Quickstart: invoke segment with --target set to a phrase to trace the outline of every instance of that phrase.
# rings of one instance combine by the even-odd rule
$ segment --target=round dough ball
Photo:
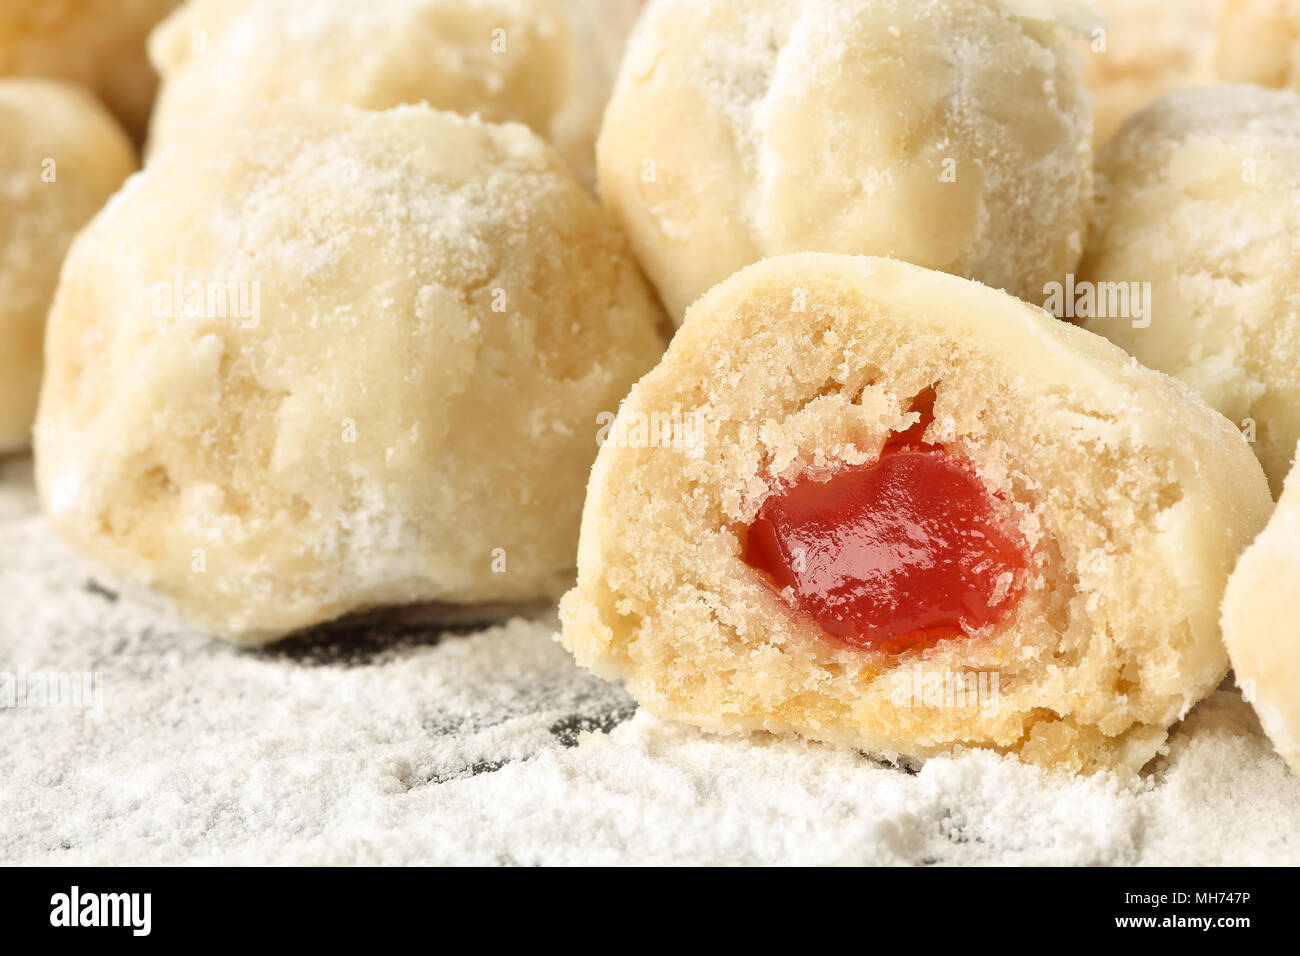
[[[1104,34],[1091,36],[1086,62],[1085,85],[1097,96],[1094,142],[1099,146],[1111,137],[1126,118],[1167,93],[1180,87],[1213,82],[1216,41],[1216,16],[1221,0],[1099,0],[1098,6],[1105,20]]]
[[[550,138],[577,178],[590,189],[595,187],[595,144],[625,49],[628,35],[640,12],[641,0],[559,0],[568,16],[574,36],[574,83],[570,94],[553,118]]]
[[[93,89],[115,114],[138,143],[144,140],[158,80],[148,61],[145,47],[149,31],[179,4],[180,0],[5,0],[0,11],[0,74],[43,76],[72,79]]]
[[[40,386],[45,319],[57,284],[60,266],[73,238],[136,167],[132,146],[116,122],[85,88],[69,83],[44,79],[0,78],[0,454],[28,446]]]
[[[655,0],[635,27],[598,144],[599,194],[623,224],[670,313],[679,323],[687,306],[713,284],[764,256],[806,250],[887,255],[987,282],[1037,300],[1047,280],[1058,279],[1078,263],[1091,199],[1091,101],[1081,84],[1081,53],[1054,11],[1074,4],[1035,5],[1007,0],[689,0]]]
[[[1300,469],[1292,469],[1269,524],[1244,553],[1230,578],[1223,605],[1223,634],[1239,686],[1258,714],[1263,728],[1293,771],[1300,775],[1300,632],[1295,611],[1295,600],[1300,591]]]
[[[555,593],[571,578],[583,488],[595,453],[596,420],[662,352],[662,315],[615,225],[570,177],[551,148],[520,124],[499,126],[415,106],[374,113],[343,107],[279,104],[254,110],[242,125],[160,154],[96,218],[71,249],[51,314],[40,414],[51,436],[36,446],[37,483],[51,522],[71,543],[118,578],[154,589],[203,629],[245,643],[261,643],[355,609],[419,602],[521,601]]]
[[[562,600],[563,639],[582,664],[626,685],[648,710],[714,730],[791,732],[887,755],[926,756],[973,744],[1018,754],[1027,761],[1084,771],[1107,766],[1140,767],[1158,751],[1169,727],[1218,684],[1228,668],[1219,630],[1219,603],[1235,557],[1266,522],[1272,504],[1261,469],[1236,429],[1177,381],[1141,367],[1104,340],[976,283],[891,260],[809,253],[767,259],[724,281],[694,305],[662,361],[630,394],[593,469],[583,521],[577,586]],[[769,499],[800,483],[824,482],[843,470],[882,462],[898,432],[964,461],[1030,550],[1025,572],[1002,593],[1019,593],[1004,620],[900,652],[835,639],[747,560],[754,523]],[[908,598],[895,569],[950,567],[918,557],[945,514],[926,513],[891,552],[872,551],[870,524],[805,548],[806,571],[838,550],[867,569],[877,610],[886,615]],[[680,423],[681,442],[648,441],[643,421],[672,412]],[[820,522],[834,522],[861,499],[828,491]],[[915,496],[905,489],[884,500],[889,514],[908,512]],[[831,577],[831,596],[857,589],[852,575]]]
[[[1230,82],[1252,83],[1268,87],[1300,89],[1300,0],[1224,0],[1219,23],[1217,66],[1220,79]]]
[[[149,55],[163,80],[150,137],[151,154],[175,141],[200,135],[204,128],[236,124],[245,109],[260,102],[288,100],[340,104],[378,110],[416,102],[496,122],[517,121],[546,136],[572,85],[572,38],[567,16],[552,0],[191,0],[151,35]]]
[[[1149,283],[1144,314],[1108,303],[1079,318],[1088,329],[1106,335],[1145,364],[1177,376],[1200,391],[1212,405],[1246,431],[1277,494],[1300,435],[1300,94],[1243,86],[1212,86],[1176,91],[1133,118],[1099,156],[1098,216],[1078,278],[1102,298],[1103,283],[1122,283],[1114,288],[1141,291]]]

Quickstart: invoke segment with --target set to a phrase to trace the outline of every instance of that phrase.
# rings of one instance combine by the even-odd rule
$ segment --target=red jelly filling
[[[1003,620],[1016,603],[1030,559],[1024,539],[1009,523],[1002,501],[984,485],[967,459],[920,439],[932,416],[932,390],[912,404],[922,421],[891,438],[877,461],[840,469],[828,481],[803,480],[784,486],[767,499],[745,537],[744,561],[769,576],[779,589],[792,588],[794,607],[816,620],[827,633],[856,646],[897,651],[963,635]]]

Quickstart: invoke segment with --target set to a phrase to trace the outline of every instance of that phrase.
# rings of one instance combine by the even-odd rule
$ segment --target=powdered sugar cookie
[[[563,639],[582,665],[623,681],[649,710],[714,730],[791,732],[889,755],[926,756],[970,744],[1016,753],[1028,761],[1078,770],[1143,764],[1161,747],[1168,727],[1218,684],[1228,667],[1219,632],[1219,602],[1235,557],[1266,520],[1272,503],[1259,465],[1234,427],[1176,381],[1138,366],[1106,341],[980,284],[890,260],[805,253],[766,260],[725,281],[694,305],[663,360],[631,393],[593,469],[583,521],[577,586],[562,600]]]
[[[1220,78],[1225,81],[1260,84],[1267,87],[1300,89],[1300,2],[1296,0],[1222,0],[1223,7],[1219,23],[1217,66]]]
[[[356,609],[416,602],[521,601],[557,592],[570,580],[583,488],[595,452],[593,424],[660,355],[663,317],[615,226],[568,174],[550,147],[519,124],[498,126],[414,106],[385,112],[282,104],[254,111],[239,127],[159,154],[86,229],[70,252],[51,313],[36,465],[43,505],[59,533],[113,575],[169,598],[185,617],[215,634],[254,644]]]
[[[1185,86],[1213,82],[1215,75],[1216,23],[1221,0],[1099,0],[1098,6],[1105,20],[1104,33],[1095,33],[1089,38],[1085,83],[1097,98],[1095,117],[1095,144],[1102,145],[1126,118],[1172,90]]]
[[[230,125],[247,108],[266,101],[293,100],[381,109],[417,102],[493,121],[518,121],[545,135],[573,83],[572,34],[567,15],[553,0],[264,0],[190,0],[152,34],[149,56],[164,80],[150,134],[151,151],[198,132],[198,128]]]
[[[1230,578],[1223,606],[1223,631],[1238,685],[1253,704],[1263,726],[1278,751],[1296,773],[1300,774],[1300,629],[1296,626],[1295,599],[1300,590],[1300,473],[1293,468],[1269,524],[1244,553]]]
[[[1043,284],[1070,271],[1080,257],[1091,196],[1091,99],[1081,85],[1082,58],[1064,18],[1080,5],[1004,0],[762,0],[743,4],[720,0],[654,0],[635,27],[598,144],[599,191],[628,233],[642,263],[677,322],[694,298],[741,267],[769,255],[807,250],[888,255],[988,282],[1037,299]]]
[[[0,453],[27,447],[39,392],[45,319],[57,282],[60,265],[73,237],[135,168],[134,151],[120,127],[88,91],[71,83],[42,79],[0,78]]]
[[[1147,365],[1172,374],[1198,389],[1214,407],[1243,428],[1278,493],[1300,434],[1300,258],[1300,94],[1242,86],[1213,86],[1177,91],[1135,117],[1100,155],[1098,219],[1079,273],[1087,289],[1100,290],[1097,306],[1075,311],[1086,327],[1110,338]],[[1133,294],[1140,296],[1142,309],[1133,309]]]
[[[553,118],[549,137],[581,182],[590,188],[595,186],[595,143],[631,29],[641,9],[641,0],[558,0],[568,15],[574,38],[573,46],[574,82],[570,93]]]
[[[6,0],[0,7],[0,74],[55,77],[73,80],[92,88],[123,123],[138,143],[144,138],[158,80],[147,59],[145,48],[147,33],[177,5],[181,0]]]

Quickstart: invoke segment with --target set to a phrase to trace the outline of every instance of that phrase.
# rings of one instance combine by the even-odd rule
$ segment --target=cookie
[[[1067,313],[1087,328],[1111,339],[1146,365],[1174,375],[1200,391],[1210,404],[1238,425],[1257,452],[1275,494],[1279,492],[1300,434],[1300,179],[1300,93],[1221,84],[1173,92],[1133,118],[1098,157],[1098,214]]]
[[[148,143],[151,154],[180,139],[201,135],[206,128],[236,125],[243,110],[270,101],[297,101],[381,109],[418,103],[498,122],[519,121],[545,136],[573,84],[572,31],[563,8],[551,0],[259,0],[191,0],[150,36],[149,57],[163,79]]]
[[[1184,86],[1214,82],[1217,14],[1221,0],[1099,0],[1098,7],[1104,19],[1104,32],[1095,32],[1088,38],[1085,79],[1086,87],[1097,96],[1094,139],[1098,146],[1104,144],[1128,117],[1167,93]]]
[[[977,745],[1075,771],[1142,766],[1160,749],[1169,727],[1218,684],[1228,668],[1219,630],[1219,603],[1234,559],[1267,519],[1271,503],[1262,470],[1237,430],[1182,384],[1136,364],[1110,343],[981,284],[891,260],[809,253],[768,259],[726,280],[694,305],[662,361],[631,393],[596,460],[583,518],[577,586],[562,600],[563,640],[583,666],[625,682],[644,708],[712,730],[791,732],[892,757],[923,757]]]
[[[137,166],[133,148],[117,122],[86,89],[68,82],[42,79],[0,77],[0,242],[0,453],[27,448],[40,388],[45,318],[55,291],[61,262],[76,234]]]
[[[1258,84],[1266,87],[1300,89],[1300,3],[1295,0],[1221,0],[1216,63],[1220,79],[1229,82]]]
[[[886,255],[966,276],[1037,299],[1045,282],[1062,279],[1081,256],[1091,198],[1091,98],[1084,89],[1075,26],[1091,23],[1086,4],[967,0],[658,0],[648,5],[632,36],[597,145],[599,192],[625,229],[674,320],[709,287],[764,256],[803,251]]]
[[[1270,522],[1242,556],[1230,578],[1223,604],[1222,628],[1238,686],[1253,705],[1268,736],[1294,772],[1300,775],[1300,634],[1295,615],[1295,597],[1300,591],[1300,473],[1292,470]]]
[[[571,580],[583,488],[595,453],[594,424],[660,356],[663,316],[618,231],[543,140],[519,124],[499,126],[417,106],[375,113],[342,107],[277,104],[250,113],[240,128],[159,153],[86,229],[69,254],[51,313],[36,456],[37,484],[53,527],[113,578],[153,591],[199,629],[257,645],[351,611],[418,602],[524,601],[558,593]]]
[[[145,137],[158,79],[146,57],[146,40],[153,27],[179,5],[180,0],[6,0],[0,7],[0,75],[36,76],[64,79],[88,86],[106,104],[138,144]]]

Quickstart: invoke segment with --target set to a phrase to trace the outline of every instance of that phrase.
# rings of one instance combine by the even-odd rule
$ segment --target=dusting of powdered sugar
[[[103,586],[61,545],[37,510],[28,460],[0,458],[0,674],[92,672],[102,675],[102,714],[55,708],[4,708],[0,766],[0,861],[8,863],[578,863],[1251,864],[1300,862],[1300,782],[1274,754],[1236,691],[1221,691],[1195,709],[1145,779],[1071,778],[982,751],[930,761],[915,772],[887,766],[855,752],[788,739],[716,737],[639,712],[625,692],[578,669],[555,641],[553,614],[445,633],[409,623],[355,625],[253,652],[212,641]]]

